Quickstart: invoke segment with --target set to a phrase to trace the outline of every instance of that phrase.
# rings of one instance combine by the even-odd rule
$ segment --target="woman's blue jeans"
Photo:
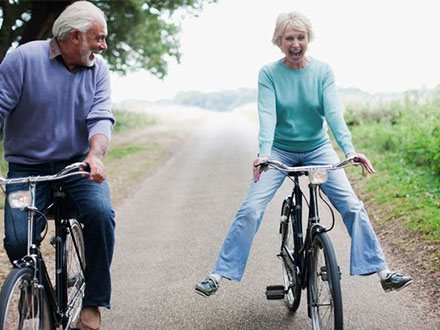
[[[213,272],[226,278],[239,281],[243,275],[253,240],[260,225],[266,207],[284,180],[286,175],[276,170],[269,170],[262,173],[257,184],[252,180],[247,196],[237,212],[223,245]],[[356,196],[343,170],[329,171],[329,177],[327,182],[320,187],[340,214],[351,238],[351,252],[350,275],[367,275],[387,268],[384,256],[363,204]],[[289,166],[306,165],[324,165],[337,163],[339,158],[329,142],[312,151],[298,153],[285,151],[274,148],[272,150],[272,159],[280,161]]]
[[[84,225],[83,230],[85,245],[86,268],[85,272],[86,288],[83,306],[101,306],[110,308],[111,283],[110,274],[110,267],[114,246],[115,214],[111,206],[110,194],[107,182],[96,184],[78,175],[59,181],[69,198],[78,209],[78,220]],[[5,206],[5,229],[4,246],[11,262],[24,256],[27,251],[27,213],[18,209],[12,209],[6,201]],[[25,165],[13,163],[9,164],[8,178],[12,178],[36,175],[48,175],[56,173],[69,164],[84,160],[84,155],[72,160],[33,165]],[[50,194],[49,183],[39,183],[36,187],[36,207],[41,210],[50,203]],[[16,184],[18,185],[7,185],[6,194],[19,190],[28,190],[27,185]],[[46,222],[41,219],[38,223],[37,231],[39,240],[41,240],[40,234],[44,228]]]

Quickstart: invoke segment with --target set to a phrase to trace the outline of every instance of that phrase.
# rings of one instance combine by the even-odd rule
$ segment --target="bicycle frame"
[[[74,175],[78,175],[78,172],[68,173],[73,169],[78,168],[83,163],[75,163],[66,168],[61,172],[54,176],[40,177],[30,177],[26,179],[5,179],[1,178],[0,183],[27,183],[30,195],[30,204],[24,208],[27,212],[28,228],[27,255],[13,262],[16,268],[30,268],[34,271],[33,281],[34,285],[40,289],[40,301],[43,301],[43,295],[46,294],[55,325],[64,327],[68,325],[69,316],[72,307],[80,297],[85,285],[84,282],[68,306],[67,287],[67,275],[63,268],[63,259],[65,255],[64,246],[69,231],[72,232],[72,228],[66,210],[66,194],[62,190],[61,185],[54,181],[61,178],[65,178]],[[38,219],[37,214],[41,217],[45,217],[52,211],[55,225],[55,236],[53,242],[55,246],[55,286],[53,286],[45,263],[41,253],[37,239],[37,228],[36,224]],[[41,212],[37,209],[35,204],[36,188],[36,183],[42,181],[52,181],[50,188],[53,196],[52,203]],[[73,234],[71,236],[72,242],[80,263],[81,272],[84,275],[85,270],[84,263],[80,256],[78,245]],[[39,305],[40,309],[43,307]]]
[[[41,213],[46,214],[52,211],[54,212],[55,231],[55,265],[56,269],[55,276],[55,290],[50,277],[47,268],[36,241],[36,211],[34,197],[31,205],[28,209],[28,229],[31,233],[28,242],[28,254],[21,259],[14,262],[15,266],[19,268],[26,267],[30,267],[34,269],[34,282],[43,290],[45,290],[50,305],[54,320],[57,325],[62,324],[69,312],[69,306],[67,306],[68,298],[66,294],[67,290],[66,283],[66,274],[62,271],[63,261],[63,244],[66,240],[67,230],[72,230],[68,219],[63,219],[62,214],[63,206],[65,195],[60,186],[56,185],[52,188],[54,197],[53,202]],[[30,184],[31,194],[35,197],[35,184]],[[73,235],[72,238],[76,253],[79,255],[77,244]],[[81,271],[84,273],[84,266],[81,260]],[[74,300],[79,299],[76,296]]]
[[[309,183],[309,194],[310,198],[308,222],[306,230],[306,237],[303,236],[302,211],[302,201],[303,197],[299,182],[299,176],[306,174],[303,172],[294,172],[293,177],[294,185],[291,196],[287,198],[287,200],[291,214],[290,219],[292,228],[294,247],[294,251],[293,256],[284,240],[282,243],[281,250],[281,255],[297,276],[297,282],[303,290],[307,287],[308,271],[311,267],[311,265],[305,263],[308,259],[310,264],[312,259],[308,257],[311,250],[312,240],[314,232],[325,230],[319,223],[320,221],[317,201],[319,185]]]

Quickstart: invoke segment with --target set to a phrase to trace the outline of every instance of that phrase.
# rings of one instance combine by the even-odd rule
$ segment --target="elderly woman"
[[[327,123],[338,145],[347,157],[355,154],[370,174],[375,172],[366,156],[356,152],[351,142],[351,135],[344,121],[340,105],[338,101],[334,76],[329,65],[307,55],[308,43],[313,40],[313,32],[309,19],[298,12],[282,13],[277,19],[272,41],[284,54],[283,58],[265,66],[259,71],[258,86],[258,106],[260,127],[259,136],[259,154],[254,163],[253,180],[246,198],[237,213],[221,249],[216,265],[212,273],[195,287],[196,292],[206,296],[214,294],[219,287],[222,277],[238,281],[242,278],[253,240],[261,222],[265,208],[282,183],[285,176],[277,171],[267,171],[260,175],[258,165],[270,158],[281,161],[289,166],[315,164],[331,164],[340,161],[327,136],[325,122]],[[368,275],[377,272],[384,291],[399,290],[411,283],[411,278],[398,273],[389,271],[382,251],[363,204],[355,195],[344,171],[331,171],[328,181],[321,188],[341,215],[352,240],[350,275]]]

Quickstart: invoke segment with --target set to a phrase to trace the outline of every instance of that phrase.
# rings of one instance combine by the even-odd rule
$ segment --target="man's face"
[[[80,45],[80,49],[81,65],[84,66],[91,67],[94,63],[95,55],[107,49],[106,39],[107,33],[107,28],[105,23],[95,22],[92,26],[87,32],[82,34],[82,39]]]

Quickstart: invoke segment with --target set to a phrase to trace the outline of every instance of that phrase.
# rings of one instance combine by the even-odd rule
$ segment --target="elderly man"
[[[53,39],[49,41],[33,41],[19,47],[8,54],[0,66],[0,119],[4,120],[4,154],[9,166],[8,177],[53,174],[68,164],[79,161],[89,164],[91,173],[90,178],[80,178],[63,182],[63,187],[78,209],[80,222],[84,225],[84,234],[86,254],[86,288],[83,306],[77,327],[81,329],[100,329],[100,306],[110,308],[111,283],[110,278],[110,268],[114,245],[114,219],[103,159],[109,144],[111,131],[114,121],[111,110],[109,71],[104,61],[95,55],[107,49],[106,40],[107,30],[105,17],[100,9],[86,1],[78,1],[66,8],[60,15],[53,25]],[[11,261],[21,258],[26,252],[26,213],[5,205],[5,231],[4,246]],[[48,193],[45,187],[37,187],[37,206],[41,207]]]

